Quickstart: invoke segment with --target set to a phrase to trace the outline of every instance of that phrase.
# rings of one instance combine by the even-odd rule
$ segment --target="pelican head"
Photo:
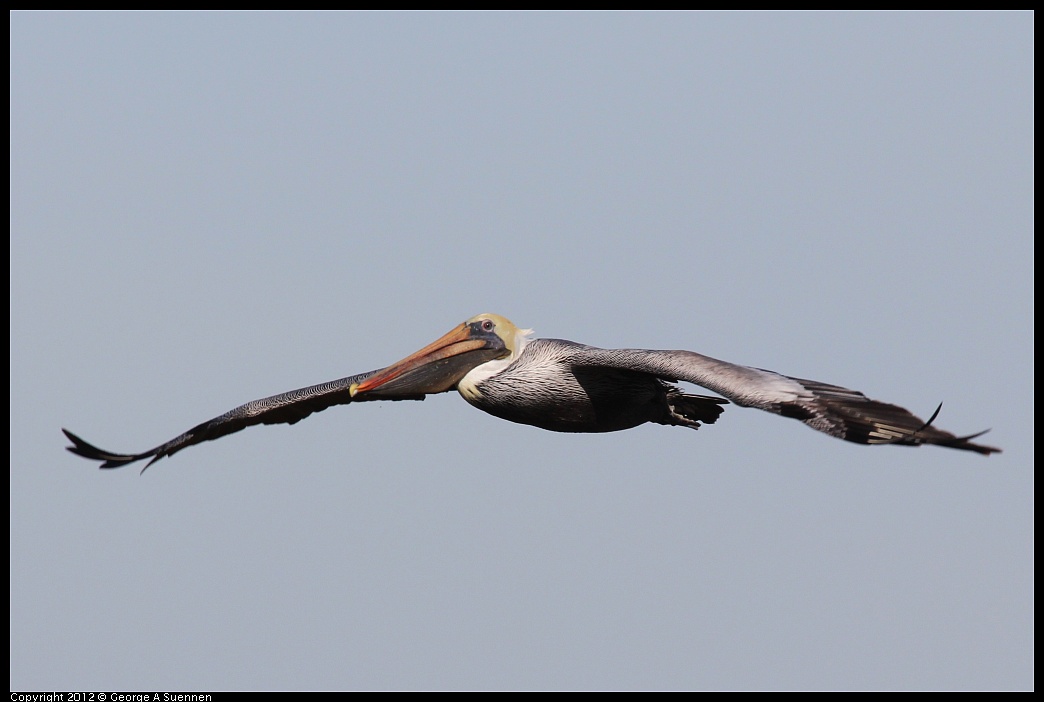
[[[514,360],[520,352],[530,330],[520,330],[506,318],[495,314],[480,314],[469,319],[432,343],[398,362],[351,386],[349,391],[353,399],[392,399],[444,392],[455,388],[460,380],[472,370],[489,362]]]

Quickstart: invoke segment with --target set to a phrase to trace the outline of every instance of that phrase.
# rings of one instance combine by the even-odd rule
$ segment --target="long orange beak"
[[[358,399],[392,399],[444,392],[453,389],[463,376],[478,365],[503,356],[509,353],[502,339],[494,333],[483,331],[477,323],[463,323],[432,343],[398,362],[379,371],[350,388],[351,397]]]

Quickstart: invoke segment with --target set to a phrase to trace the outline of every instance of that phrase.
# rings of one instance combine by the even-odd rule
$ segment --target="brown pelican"
[[[195,427],[156,447],[138,454],[120,454],[102,450],[63,429],[72,445],[66,448],[77,455],[102,462],[101,468],[113,468],[151,457],[147,466],[186,447],[225,436],[255,424],[295,423],[309,415],[335,405],[374,400],[423,400],[424,396],[456,389],[470,404],[499,418],[560,432],[608,432],[631,428],[648,422],[694,428],[716,422],[725,404],[753,407],[795,419],[829,435],[859,444],[936,445],[990,454],[1001,450],[970,441],[986,432],[960,437],[932,426],[939,409],[926,422],[901,407],[869,399],[860,392],[817,381],[789,377],[770,371],[734,364],[685,350],[602,349],[559,339],[530,339],[531,330],[521,330],[501,315],[483,314],[473,317],[434,342],[389,367],[249,402]],[[711,390],[725,397],[688,394],[674,384],[682,380]]]

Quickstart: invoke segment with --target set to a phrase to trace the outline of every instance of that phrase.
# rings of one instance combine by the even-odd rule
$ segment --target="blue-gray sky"
[[[11,679],[12,689],[1031,689],[1033,685],[1033,14],[928,14],[16,13],[11,15]],[[735,407],[701,431],[651,426],[609,435],[560,435],[493,419],[454,396],[330,409],[295,426],[260,427],[191,449],[148,470],[102,471],[63,450],[62,425],[109,449],[141,451],[246,400],[387,365],[482,311],[497,312],[540,334],[609,347],[686,348],[737,362],[849,386],[926,415],[945,400],[938,425],[960,433],[993,428],[986,441],[1006,450],[993,458],[938,448],[862,447],[834,440],[790,420]]]

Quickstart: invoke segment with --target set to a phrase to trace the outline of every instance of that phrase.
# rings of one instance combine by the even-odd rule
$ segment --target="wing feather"
[[[935,415],[927,422],[900,406],[871,399],[857,391],[823,382],[786,376],[775,372],[731,363],[685,350],[600,349],[569,342],[560,342],[562,352],[573,365],[620,368],[649,373],[668,381],[687,381],[716,392],[738,405],[755,408],[800,420],[812,428],[847,441],[863,444],[895,444],[912,446],[931,444],[972,451],[985,455],[999,453],[1001,449],[971,442],[985,431],[961,437],[932,426]]]
[[[142,453],[124,454],[110,452],[92,445],[66,429],[62,430],[72,444],[67,450],[77,455],[93,460],[102,461],[101,468],[116,468],[151,457],[142,472],[157,461],[190,446],[220,438],[257,424],[294,424],[312,414],[334,406],[353,402],[349,387],[379,371],[365,373],[286,392],[246,403],[221,415],[199,424],[171,440]],[[399,397],[394,399],[424,400],[424,395]]]

